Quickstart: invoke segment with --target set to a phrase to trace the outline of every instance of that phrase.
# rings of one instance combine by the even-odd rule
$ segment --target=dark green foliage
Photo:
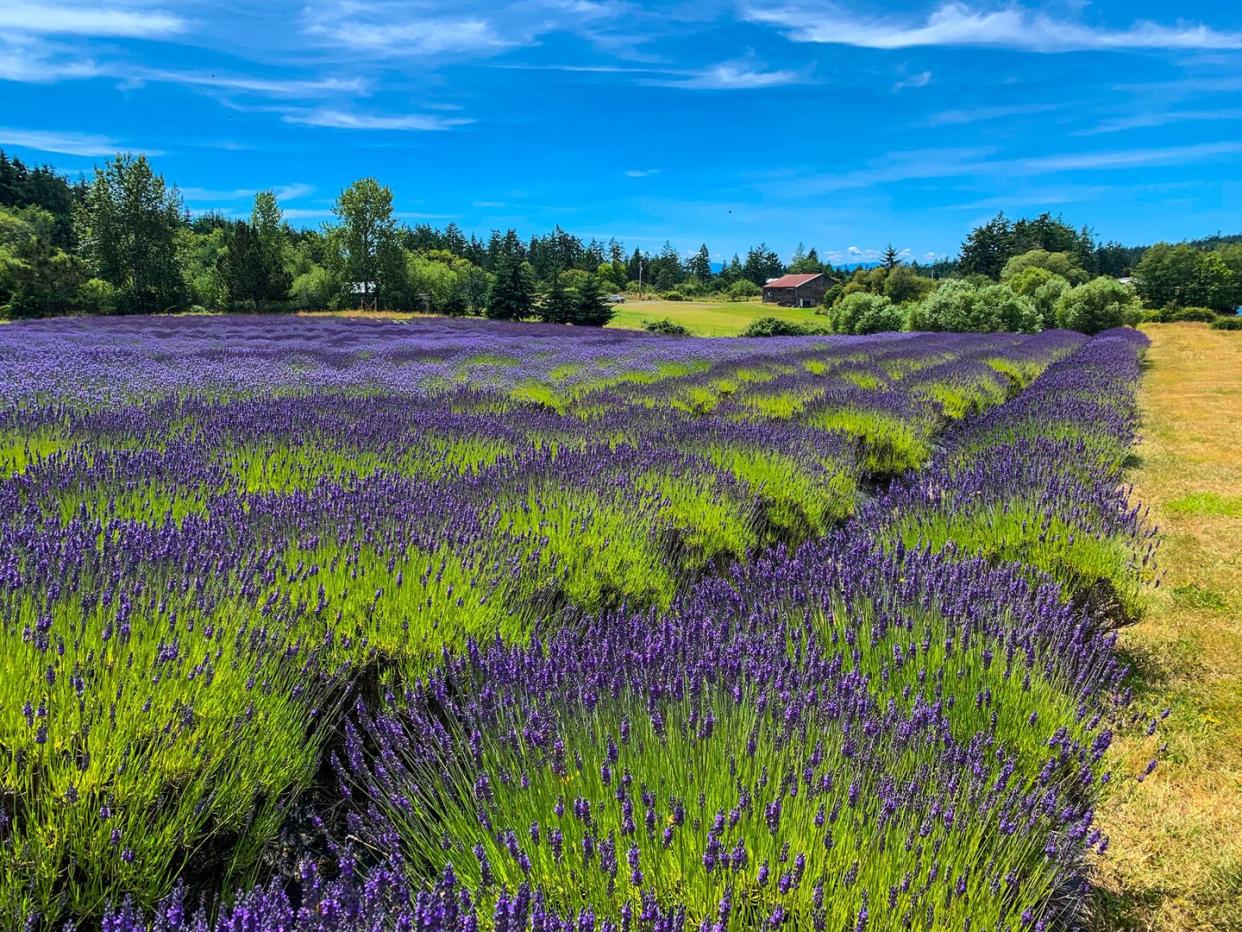
[[[554,275],[550,286],[539,307],[539,318],[546,323],[571,323],[574,319],[576,310],[574,297],[566,287],[559,275]]]
[[[1214,252],[1205,252],[1185,243],[1174,245],[1160,243],[1148,249],[1134,271],[1138,293],[1150,307],[1205,307],[1221,311],[1235,309],[1242,301],[1242,246],[1227,245]]]
[[[184,299],[186,291],[177,257],[177,235],[183,224],[181,197],[175,188],[167,187],[162,176],[155,173],[145,157],[118,156],[99,170],[84,195],[78,232],[83,254],[93,274],[113,284],[120,294],[120,313],[148,313],[176,309]]]
[[[1231,317],[1220,317],[1214,320],[1211,324],[1211,329],[1226,331],[1242,331],[1242,316],[1235,316]]]
[[[661,296],[663,300],[673,302],[680,302],[685,300],[685,296],[679,291],[668,291]]]
[[[766,243],[762,243],[750,249],[742,269],[742,276],[757,286],[761,286],[770,279],[782,275],[783,267],[778,255],[767,247]]]
[[[1219,315],[1210,309],[1202,307],[1188,307],[1168,313],[1165,319],[1171,322],[1193,322],[1212,323],[1217,320]]]
[[[485,313],[488,318],[502,320],[519,320],[531,314],[534,292],[534,287],[530,267],[524,260],[521,245],[514,230],[510,230],[501,241],[493,263],[495,278],[490,289]]]
[[[961,248],[960,269],[967,274],[982,274],[994,279],[999,277],[1009,259],[1035,249],[1072,254],[1081,266],[1089,270],[1094,268],[1095,242],[1089,229],[1076,230],[1057,217],[1046,212],[1033,219],[1008,220],[1002,212],[986,224],[976,228],[968,235]]]
[[[53,217],[53,225],[48,238],[52,245],[61,249],[71,249],[75,244],[72,214],[75,202],[75,192],[64,176],[58,174],[50,166],[28,167],[20,159],[7,157],[0,149],[0,206],[17,208],[38,207]]]
[[[643,322],[643,329],[648,332],[666,335],[677,336],[682,336],[689,335],[690,331],[683,325],[675,322],[668,318],[664,318],[657,320],[647,320]]]
[[[218,261],[219,271],[231,306],[247,309],[266,309],[288,297],[292,279],[281,263],[279,253],[265,246],[256,229],[246,221],[237,221],[226,229],[226,246]]]
[[[713,276],[708,247],[703,243],[695,255],[686,262],[686,271],[692,277],[703,283],[710,282]]]
[[[581,326],[604,326],[612,319],[614,311],[611,305],[606,301],[598,277],[589,275],[580,282],[575,291],[574,312],[572,323]]]
[[[763,317],[752,322],[741,335],[745,337],[807,336],[822,334],[824,330],[813,326],[796,322],[783,320],[775,317]]]

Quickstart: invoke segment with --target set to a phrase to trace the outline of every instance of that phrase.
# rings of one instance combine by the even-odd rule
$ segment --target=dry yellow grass
[[[1149,713],[1170,705],[1173,713],[1158,733],[1169,749],[1154,774],[1141,784],[1133,784],[1106,805],[1100,817],[1113,845],[1099,865],[1096,928],[1144,930],[1242,930],[1242,333],[1211,331],[1206,325],[1181,323],[1146,327],[1152,341],[1141,398],[1144,420],[1138,464],[1131,474],[1139,498],[1150,505],[1164,540],[1158,557],[1164,576],[1143,622],[1122,634],[1121,645],[1136,669],[1132,679],[1139,708]],[[1139,734],[1124,736],[1115,749],[1131,770],[1142,767],[1152,743]]]

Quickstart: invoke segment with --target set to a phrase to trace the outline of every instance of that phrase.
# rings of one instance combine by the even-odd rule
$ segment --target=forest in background
[[[1048,213],[1013,221],[1002,214],[969,232],[957,257],[927,265],[906,261],[891,244],[876,266],[836,267],[802,244],[787,261],[762,242],[717,268],[706,244],[687,256],[668,243],[655,253],[574,235],[560,228],[524,239],[515,229],[470,236],[451,223],[442,229],[398,222],[391,190],[370,177],[354,182],[337,197],[331,223],[301,230],[287,223],[273,191],[258,192],[248,219],[187,212],[179,192],[141,156],[118,155],[89,177],[73,181],[48,166],[30,166],[0,151],[0,316],[14,319],[70,314],[116,314],[200,311],[279,312],[359,307],[593,325],[609,321],[608,294],[643,291],[671,300],[717,296],[741,301],[758,295],[765,281],[785,273],[825,273],[832,283],[825,298],[826,329],[851,334],[897,329],[1034,331],[1051,325],[1091,331],[1141,319],[1208,319],[1242,306],[1242,235],[1217,235],[1189,243],[1131,247],[1099,240],[1088,226],[1077,228]]]

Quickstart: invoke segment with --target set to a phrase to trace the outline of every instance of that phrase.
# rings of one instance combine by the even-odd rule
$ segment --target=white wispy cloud
[[[407,57],[431,56],[449,53],[489,53],[502,50],[525,41],[501,35],[491,20],[481,15],[461,16],[421,15],[401,7],[349,3],[311,6],[304,11],[303,31],[308,36],[325,45],[363,51],[376,55]]]
[[[44,152],[91,157],[106,157],[131,148],[108,136],[68,131],[31,130],[11,128],[0,128],[0,145],[17,146]],[[136,149],[150,155],[164,154],[158,150]]]
[[[389,115],[377,114],[362,114],[330,109],[287,111],[282,118],[286,123],[341,129],[403,131],[442,131],[473,122],[465,118],[448,118],[436,115],[422,114]]]
[[[974,200],[958,204],[949,205],[948,209],[965,210],[1013,210],[1029,207],[1044,207],[1092,201],[1117,191],[1117,187],[1105,185],[1095,185],[1077,186],[1035,187]]]
[[[226,202],[252,199],[260,190],[271,190],[280,201],[300,199],[314,193],[316,187],[302,183],[294,183],[269,188],[212,189],[196,187],[181,188],[181,193],[186,200],[194,202],[209,201]]]
[[[644,178],[653,176],[659,174],[661,170],[657,168],[649,169],[631,169],[626,171],[625,175],[630,178]]]
[[[787,70],[767,70],[760,66],[744,62],[725,62],[696,71],[684,72],[665,78],[654,78],[645,83],[668,87],[696,90],[740,90],[761,89],[807,82],[807,76],[799,72]]]
[[[54,34],[103,37],[156,38],[178,34],[188,29],[188,22],[170,11],[120,5],[44,3],[21,0],[0,4],[0,28],[30,34]]]
[[[1183,122],[1229,122],[1242,121],[1242,108],[1224,108],[1216,110],[1195,110],[1153,111],[1105,120],[1090,129],[1080,131],[1074,135],[1090,135],[1111,133],[1135,129],[1156,127]]]
[[[1040,52],[1143,49],[1242,49],[1242,33],[1217,31],[1203,24],[1164,25],[1142,20],[1120,29],[1103,28],[1016,5],[991,10],[959,2],[947,2],[919,19],[907,15],[869,16],[836,4],[756,3],[745,8],[743,14],[747,20],[775,26],[795,41],[858,46],[877,49],[895,49],[925,46],[993,46]]]
[[[1101,151],[1014,158],[993,158],[994,151],[986,149],[931,149],[889,153],[867,166],[830,175],[791,178],[766,185],[767,190],[778,196],[803,196],[869,188],[909,181],[985,176],[1015,178],[1089,171],[1105,171],[1199,163],[1242,156],[1242,141],[1177,146]]]
[[[996,168],[1003,173],[1008,169],[1017,174],[1035,174],[1102,169],[1118,169],[1192,163],[1212,160],[1222,157],[1242,154],[1242,141],[1155,148],[1146,148],[1080,153],[1029,158],[996,163]]]
[[[0,80],[24,83],[50,83],[69,78],[85,78],[95,76],[99,69],[95,62],[88,57],[63,48],[58,44],[37,36],[0,32]]]
[[[924,71],[919,73],[902,78],[894,83],[894,90],[921,88],[926,86],[931,83],[933,75],[931,71]]]
[[[923,123],[927,126],[936,126],[959,125],[1051,112],[1063,108],[1066,104],[1050,103],[1036,103],[1030,104],[1006,105],[965,109],[954,109],[942,111],[931,115]]]
[[[365,91],[366,83],[360,78],[332,78],[316,79],[270,78],[247,75],[176,71],[157,69],[123,69],[112,68],[107,71],[111,76],[125,76],[128,80],[139,82],[149,81],[210,88],[228,91],[246,92],[276,97],[310,97],[339,94],[357,94]]]

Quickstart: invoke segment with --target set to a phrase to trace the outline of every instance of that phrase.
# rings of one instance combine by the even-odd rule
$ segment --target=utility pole
[[[641,301],[644,297],[643,286],[643,263],[640,258],[639,267],[639,276],[638,280],[639,284],[639,297]]]

